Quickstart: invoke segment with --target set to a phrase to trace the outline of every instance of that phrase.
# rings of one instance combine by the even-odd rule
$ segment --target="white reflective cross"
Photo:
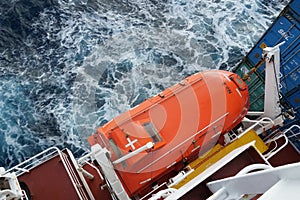
[[[132,142],[128,136],[127,138],[128,144],[125,145],[126,148],[130,146],[131,146],[132,149],[135,150],[135,146],[133,144],[139,140],[135,139],[134,139]]]

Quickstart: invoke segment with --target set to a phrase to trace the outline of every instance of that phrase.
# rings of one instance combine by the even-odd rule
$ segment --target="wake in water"
[[[259,38],[288,1],[241,0],[237,1],[218,0],[193,2],[185,0],[143,1],[129,2],[125,1],[51,0],[21,0],[9,1],[0,0],[0,6],[0,109],[0,166],[9,167],[51,146],[68,147],[79,156],[89,149],[86,139],[98,127],[117,115],[137,105],[149,97],[156,94],[194,72],[207,69],[228,68],[236,64]]]

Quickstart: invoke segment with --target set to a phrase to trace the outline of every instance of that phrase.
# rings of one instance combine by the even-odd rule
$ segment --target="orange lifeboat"
[[[96,133],[89,137],[89,142],[92,146],[97,143],[109,150],[111,161],[115,164],[115,169],[125,189],[130,197],[139,196],[143,195],[152,186],[159,183],[159,182],[173,172],[180,170],[187,164],[206,152],[219,142],[221,136],[241,122],[242,118],[246,115],[249,107],[249,98],[247,84],[237,75],[230,72],[218,70],[211,70],[213,71],[200,72],[186,78],[179,83],[167,89],[130,110],[118,116],[101,127],[97,129]],[[145,150],[121,162],[114,163],[118,159],[131,153],[143,147],[151,141],[154,145],[151,149]]]

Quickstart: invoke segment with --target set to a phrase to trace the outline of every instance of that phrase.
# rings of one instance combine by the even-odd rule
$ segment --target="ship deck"
[[[113,199],[109,190],[104,180],[96,163],[80,162],[84,166],[80,166],[68,149],[61,151],[56,148],[51,148],[48,153],[43,152],[32,158],[16,166],[13,170],[17,173],[20,184],[30,198],[28,199],[43,199],[48,200],[52,199],[61,200],[70,199],[74,200],[79,199]],[[224,147],[217,147],[204,157],[200,157],[189,165],[195,170],[190,175],[173,187],[179,190],[183,189],[186,190],[182,196],[174,199],[186,199],[203,200],[209,198],[212,194],[206,185],[209,182],[220,179],[233,176],[246,166],[258,163],[266,163],[266,158],[262,156],[261,152],[266,150],[264,144],[255,133],[251,133],[229,145]],[[267,160],[267,162],[273,166],[279,166],[300,161],[300,155],[289,142],[284,148],[271,158]],[[200,181],[188,190],[184,189],[188,187],[191,183],[201,179]],[[236,152],[236,155],[232,155],[225,163],[223,155],[228,158],[231,152]],[[278,146],[284,145],[285,142],[282,138],[277,141]],[[248,145],[254,140],[256,141],[256,145]],[[212,172],[214,165],[219,168]],[[211,173],[207,175],[207,168]],[[270,145],[268,149],[274,149]],[[153,196],[150,193],[147,198]],[[237,152],[238,148],[242,151]],[[163,178],[167,181],[168,177]]]
[[[61,200],[70,199],[74,200],[79,199],[113,199],[105,181],[100,173],[100,169],[96,163],[92,163],[85,161],[76,161],[71,152],[66,149],[61,151],[56,148],[51,148],[16,166],[11,171],[16,173],[20,182],[21,187],[26,191],[29,199],[52,199]],[[254,133],[250,133],[230,144],[226,146],[217,147],[205,156],[199,158],[189,165],[195,171],[172,188],[179,190],[185,189],[184,194],[176,199],[192,199],[203,200],[209,198],[212,194],[206,184],[212,181],[233,176],[246,166],[259,163],[270,164],[275,167],[300,161],[300,155],[290,143],[287,143],[285,147],[269,159],[266,159],[262,154],[266,149],[262,140]],[[287,142],[282,138],[276,142],[276,145],[281,146]],[[165,181],[173,177],[164,177]],[[251,145],[252,141],[256,141],[255,145]],[[148,194],[146,199],[154,194]],[[272,144],[268,149],[273,149]],[[228,158],[232,153],[236,154]],[[212,171],[216,166],[216,171]],[[188,186],[193,183],[193,187]],[[209,169],[209,174],[206,173]],[[194,184],[195,181],[199,181]]]
[[[100,187],[104,183],[98,169],[87,163],[81,168],[73,158],[73,155],[67,150],[62,151],[57,151],[57,153],[46,160],[38,164],[34,168],[34,170],[28,170],[27,172],[23,172],[18,178],[21,186],[27,193],[30,199],[56,200],[69,199],[75,200],[84,199],[88,200],[93,199],[112,199],[107,187]],[[78,171],[78,168],[81,172],[83,170],[93,176],[93,178],[86,178],[83,174]],[[24,164],[28,166],[32,164]]]

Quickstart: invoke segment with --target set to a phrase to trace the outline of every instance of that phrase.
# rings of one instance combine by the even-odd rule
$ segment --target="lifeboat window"
[[[231,74],[230,78],[237,86],[239,90],[244,90],[248,87],[246,87],[246,83],[237,75],[236,76],[232,75]]]
[[[109,142],[110,146],[116,155],[118,159],[119,158],[123,156],[123,155],[121,151],[115,142],[111,137],[109,140]]]
[[[162,139],[154,125],[150,122],[146,123],[144,123],[143,126],[152,139],[154,143],[158,143],[158,142],[162,141]]]

